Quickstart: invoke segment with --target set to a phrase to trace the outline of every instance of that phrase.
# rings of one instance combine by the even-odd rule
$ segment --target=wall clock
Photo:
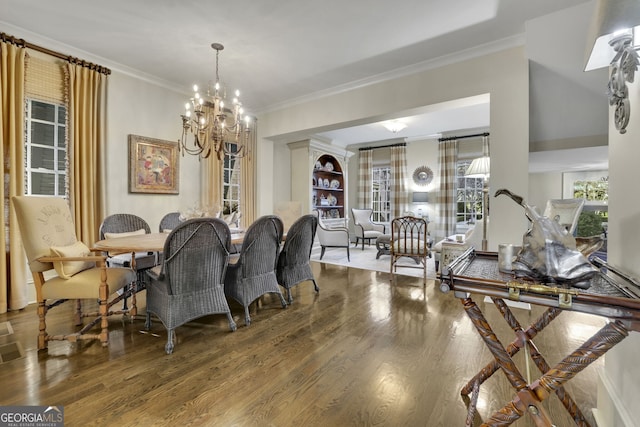
[[[433,171],[429,167],[425,166],[419,166],[414,172],[412,177],[415,184],[422,186],[426,186],[432,181],[433,177]]]

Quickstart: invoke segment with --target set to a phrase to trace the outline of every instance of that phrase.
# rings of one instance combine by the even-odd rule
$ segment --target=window
[[[475,223],[476,220],[482,219],[483,207],[483,178],[477,178],[465,177],[465,173],[468,167],[471,163],[471,159],[457,162],[456,175],[456,195],[457,217],[457,222],[460,227],[464,229],[466,225]]]
[[[372,220],[376,222],[389,222],[391,213],[390,210],[391,203],[390,198],[391,180],[390,182],[391,175],[390,168],[389,166],[382,167],[372,167],[372,207],[373,211],[372,216]]]
[[[223,174],[223,214],[227,215],[239,210],[240,202],[240,159],[226,153],[224,157]],[[229,144],[232,151],[236,151],[237,147],[237,144]]]
[[[67,161],[66,124],[66,108],[62,105],[27,99],[25,129],[26,133],[25,152],[26,185],[25,194],[33,195],[66,196]]]

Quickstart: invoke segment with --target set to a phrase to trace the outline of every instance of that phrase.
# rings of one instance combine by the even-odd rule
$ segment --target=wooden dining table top
[[[142,252],[146,251],[153,252],[160,252],[164,250],[164,244],[169,233],[150,233],[105,239],[95,242],[92,249],[112,253]],[[231,234],[231,244],[242,244],[245,235],[244,231]]]

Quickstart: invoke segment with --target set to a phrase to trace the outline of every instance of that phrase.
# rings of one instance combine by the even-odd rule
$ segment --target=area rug
[[[322,263],[352,267],[362,269],[389,273],[390,269],[390,255],[382,255],[376,260],[377,249],[373,244],[370,246],[365,244],[364,251],[361,245],[356,247],[352,244],[350,248],[350,262],[347,261],[347,252],[345,248],[327,248],[322,260],[320,260],[321,247],[316,243],[313,248],[310,259]],[[422,270],[418,268],[402,268],[401,265],[417,265],[412,259],[408,258],[400,259],[396,274],[417,277],[422,277]],[[435,263],[433,258],[428,258],[427,265],[427,278],[433,279],[436,277],[435,272]]]

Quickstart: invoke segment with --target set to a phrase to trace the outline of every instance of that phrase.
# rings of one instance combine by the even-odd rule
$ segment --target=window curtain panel
[[[218,158],[217,153],[212,152],[210,156],[206,159],[201,160],[201,178],[202,178],[200,202],[201,207],[205,208],[211,212],[217,212],[222,210],[222,193],[223,183],[222,179],[223,171],[223,161]]]
[[[408,200],[407,177],[406,145],[400,145],[391,147],[391,165],[390,169],[391,177],[391,194],[392,218],[399,217],[407,210]]]
[[[253,131],[249,134],[248,149],[248,154],[241,158],[241,171],[240,194],[240,210],[242,214],[240,222],[241,227],[247,228],[252,223],[256,220],[256,191],[257,186],[256,173],[256,169],[257,165],[255,160],[257,145],[258,124],[256,119],[253,119]]]
[[[438,196],[438,211],[439,221],[436,225],[437,239],[441,239],[455,233],[456,225],[456,213],[457,211],[455,202],[456,172],[458,153],[458,144],[457,140],[440,142],[438,149],[439,153],[438,161],[440,173],[440,190]]]
[[[372,178],[372,163],[373,155],[372,150],[360,150],[359,153],[358,182],[358,208],[371,208]]]
[[[27,304],[27,281],[26,260],[14,211],[10,207],[10,197],[24,194],[24,89],[25,83],[26,49],[4,40],[0,40],[0,137],[2,141],[2,152],[0,156],[3,166],[3,184],[0,188],[4,205],[3,214],[2,239],[0,269],[0,313],[24,308]]]
[[[77,238],[90,247],[95,243],[101,221],[104,217],[105,195],[104,187],[105,179],[106,107],[106,97],[107,75],[102,72],[103,68],[98,66],[89,67],[81,60],[79,64],[72,62],[68,64],[68,92],[69,124],[68,128],[69,154],[69,192],[70,204],[74,217]]]

